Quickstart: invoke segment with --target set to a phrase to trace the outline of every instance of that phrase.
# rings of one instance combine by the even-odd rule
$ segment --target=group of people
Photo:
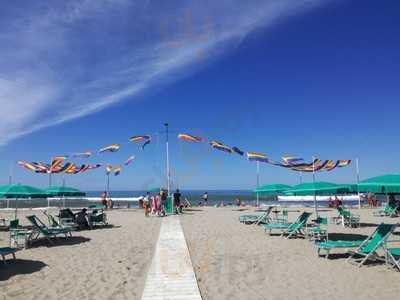
[[[388,205],[393,209],[395,209],[397,214],[399,214],[400,212],[400,201],[396,199],[394,194],[389,194],[388,197]]]
[[[378,201],[375,194],[371,192],[370,191],[367,195],[368,206],[371,207],[377,207],[378,205]]]
[[[332,196],[334,197],[330,197],[329,200],[328,206],[331,208],[336,208],[336,209],[342,206],[343,205],[342,200],[341,200],[336,196]]]
[[[142,204],[146,217],[150,215],[156,215],[162,217],[166,215],[166,209],[168,196],[168,192],[162,188],[159,193],[152,195],[148,191],[144,198]],[[182,213],[183,207],[184,206],[181,202],[181,198],[182,196],[178,188],[173,195],[173,210],[175,214]]]

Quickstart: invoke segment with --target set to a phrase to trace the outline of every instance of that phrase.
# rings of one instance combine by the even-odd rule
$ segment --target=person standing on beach
[[[175,193],[173,195],[174,206],[174,210],[175,214],[178,214],[180,211],[180,204],[181,206],[180,201],[181,194],[178,188]]]
[[[108,192],[104,191],[101,196],[101,202],[102,204],[105,208],[106,210],[107,206],[107,193]]]
[[[161,190],[160,194],[161,204],[160,206],[161,212],[160,216],[163,216],[163,218],[166,214],[166,208],[167,194],[165,190]]]
[[[208,200],[208,192],[205,192],[202,197],[202,198],[204,202],[204,206],[207,206]]]
[[[145,217],[148,217],[149,213],[150,201],[150,194],[148,191],[145,197],[144,196],[143,206],[145,214]]]

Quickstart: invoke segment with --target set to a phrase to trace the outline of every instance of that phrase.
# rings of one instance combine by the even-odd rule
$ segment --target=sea
[[[242,204],[251,205],[256,205],[256,195],[250,190],[181,190],[182,199],[186,199],[191,206],[197,206],[204,205],[202,198],[203,192],[208,192],[209,198],[207,205],[210,206],[231,205],[235,205],[239,198]],[[66,207],[80,208],[81,207],[87,207],[96,203],[100,203],[100,198],[103,191],[86,191],[87,197],[78,198],[34,199],[0,199],[0,209],[9,208],[37,208],[50,206],[51,207],[62,207],[64,202]],[[139,198],[145,196],[147,191],[110,191],[110,196],[114,203],[114,207],[125,208],[138,208]],[[311,201],[278,201],[276,196],[260,196],[259,201],[260,205],[303,206],[310,207],[315,204]],[[345,201],[347,206],[358,206],[358,200]],[[318,206],[323,207],[328,207],[328,201],[318,201]],[[366,204],[364,199],[361,204]],[[383,201],[385,199],[377,199]]]

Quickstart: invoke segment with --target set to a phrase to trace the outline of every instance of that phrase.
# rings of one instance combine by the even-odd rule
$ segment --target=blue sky
[[[119,164],[132,154],[137,156],[136,161],[111,180],[111,189],[141,189],[164,183],[165,161],[163,137],[153,139],[153,143],[144,151],[127,142],[131,135],[161,132],[164,121],[171,124],[171,157],[173,181],[182,188],[214,189],[223,188],[253,188],[255,184],[255,164],[237,156],[212,150],[209,146],[178,142],[175,137],[177,132],[187,132],[213,139],[251,151],[263,152],[275,160],[287,153],[310,160],[313,155],[325,159],[360,159],[361,178],[398,171],[400,162],[397,153],[399,148],[397,115],[400,107],[398,82],[400,66],[400,2],[390,0],[380,3],[376,1],[321,1],[316,0],[248,1],[176,1],[167,5],[159,1],[105,1],[52,1],[40,5],[33,1],[18,1],[3,5],[0,16],[0,102],[3,111],[0,121],[0,183],[7,183],[10,171],[15,181],[45,187],[48,181],[47,176],[33,174],[15,165],[16,160],[48,161],[52,156],[97,149],[111,143],[122,143],[123,147],[117,153],[94,156],[90,162]],[[103,189],[105,182],[104,169],[85,174],[66,176],[67,183],[87,190]],[[261,169],[261,183],[299,183],[299,174],[264,164]],[[355,165],[326,174],[318,174],[318,179],[336,182],[351,182],[355,180]],[[56,176],[54,180],[60,184],[62,177]]]

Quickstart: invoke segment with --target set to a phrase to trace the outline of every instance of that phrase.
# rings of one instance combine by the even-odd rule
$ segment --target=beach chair
[[[19,249],[8,247],[0,247],[0,254],[2,258],[3,263],[6,264],[6,257],[7,255],[11,255],[12,256],[14,260],[16,260],[16,256],[15,254],[18,250]]]
[[[318,217],[315,221],[315,225],[311,227],[307,227],[306,231],[306,235],[310,240],[317,241],[327,241],[328,239],[328,218],[326,217]]]
[[[281,215],[277,216],[274,220],[275,222],[282,223],[288,223],[288,210],[287,208],[283,208],[282,213]]]
[[[74,223],[68,223],[69,225],[62,224],[56,220],[56,218],[46,211],[43,211],[43,214],[48,218],[48,222],[50,226],[50,228],[54,229],[55,228],[67,228],[71,229],[71,231],[77,230],[78,225]]]
[[[31,224],[32,224],[34,233],[31,237],[29,241],[30,242],[31,242],[36,239],[38,239],[41,234],[45,239],[47,239],[51,245],[52,244],[53,244],[52,238],[55,238],[61,235],[67,237],[72,236],[72,233],[70,228],[50,228],[45,225],[38,217],[34,215],[29,215],[31,216],[26,216],[26,217]]]
[[[384,210],[381,210],[373,212],[373,215],[379,217],[385,217],[383,216],[393,217],[397,216],[397,212],[395,207],[391,207],[388,203],[386,203],[383,209]]]
[[[76,217],[72,210],[68,208],[64,209],[61,209],[58,216],[60,225],[68,227],[77,227]]]
[[[339,218],[338,218],[341,222],[344,228],[345,226],[353,228],[356,227],[360,227],[360,216],[353,214],[349,211],[342,207],[338,207],[337,209],[339,214]]]
[[[15,219],[10,221],[9,230],[9,235],[10,247],[22,248],[26,248],[31,235],[32,235],[32,230],[29,230],[22,228],[19,227],[19,219]]]
[[[102,210],[96,210],[98,209],[94,210],[90,213],[88,213],[88,222],[90,227],[99,226],[106,226],[108,225],[106,213]]]
[[[400,272],[400,248],[386,248],[385,250],[385,254],[386,264],[398,269]]]
[[[248,224],[254,224],[256,225],[261,224],[265,224],[270,222],[270,215],[273,208],[273,206],[271,206],[267,208],[267,209],[264,213],[260,214],[248,215],[243,215],[239,216],[239,220],[241,223]]]
[[[308,219],[312,214],[312,213],[307,212],[303,212],[297,219],[294,223],[272,223],[260,225],[265,229],[265,231],[269,230],[269,234],[271,234],[273,230],[277,230],[281,231],[281,236],[287,235],[286,236],[286,238],[289,238],[297,236],[303,236],[305,235],[304,231],[304,227],[306,226]]]
[[[333,241],[317,242],[315,245],[317,249],[318,256],[320,256],[322,250],[326,251],[325,258],[329,258],[330,252],[333,249],[347,249],[356,248],[356,251],[346,251],[351,255],[348,259],[349,263],[355,261],[355,256],[361,256],[363,259],[358,264],[358,266],[362,266],[366,261],[372,258],[378,259],[377,252],[376,254],[377,249],[383,246],[386,241],[397,225],[387,224],[381,223],[375,230],[371,235],[364,240],[342,241],[343,240]]]

